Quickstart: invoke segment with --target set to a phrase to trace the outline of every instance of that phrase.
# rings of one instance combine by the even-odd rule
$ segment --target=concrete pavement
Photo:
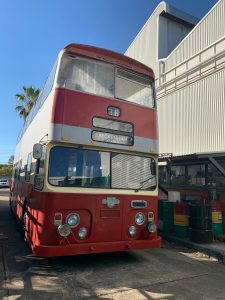
[[[0,299],[8,300],[65,299],[139,299],[166,299],[170,300],[185,299],[210,299],[225,300],[225,288],[224,284],[225,272],[225,266],[214,259],[189,249],[165,242],[161,249],[154,249],[116,253],[99,254],[65,257],[60,257],[47,259],[34,257],[23,241],[14,219],[9,211],[7,195],[7,191],[0,190],[0,223],[1,233],[9,238],[0,241],[1,250],[0,265]]]
[[[176,243],[176,244],[196,251],[201,252],[210,257],[211,257],[215,258],[224,263],[225,263],[225,244],[224,242],[214,241],[213,243],[205,244],[201,244],[195,243],[191,241],[187,238],[181,238],[177,237],[172,234],[165,233],[161,232],[163,233],[160,233],[163,239],[169,242],[171,242]]]

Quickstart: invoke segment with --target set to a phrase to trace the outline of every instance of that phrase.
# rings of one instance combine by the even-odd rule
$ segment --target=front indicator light
[[[82,239],[86,238],[87,234],[87,229],[83,227],[79,229],[78,233],[78,237],[81,239]]]
[[[155,233],[157,231],[157,227],[155,223],[151,222],[150,221],[147,225],[147,231],[150,233]]]
[[[58,226],[62,225],[62,213],[55,213],[54,218],[54,226],[58,227]]]
[[[136,214],[135,219],[135,223],[138,225],[143,225],[145,221],[145,215],[142,213],[140,212]]]
[[[76,213],[72,213],[68,215],[66,219],[66,223],[72,228],[73,228],[79,225],[80,221],[80,216]]]
[[[63,224],[58,227],[58,232],[60,236],[65,237],[69,236],[69,235],[71,231],[71,230],[70,226],[66,224]]]
[[[132,237],[136,234],[136,230],[135,226],[130,226],[128,230],[131,237]]]

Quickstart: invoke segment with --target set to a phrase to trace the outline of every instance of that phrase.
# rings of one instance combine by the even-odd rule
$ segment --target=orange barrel
[[[218,200],[214,200],[211,202],[212,210],[212,225],[213,233],[215,237],[220,237],[218,236],[223,235],[223,231],[222,216],[222,211],[221,202]]]
[[[188,206],[186,203],[178,202],[174,204],[174,232],[176,236],[181,237],[186,237],[188,236],[189,222],[188,210]]]

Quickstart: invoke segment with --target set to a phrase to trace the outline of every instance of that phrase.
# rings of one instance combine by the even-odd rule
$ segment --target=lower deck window
[[[156,188],[156,176],[151,174],[151,166],[154,162],[154,158],[139,156],[129,155],[99,151],[88,150],[66,147],[60,147],[56,146],[51,149],[50,154],[49,168],[48,177],[49,183],[55,186],[68,187],[100,188],[133,189],[152,190]]]

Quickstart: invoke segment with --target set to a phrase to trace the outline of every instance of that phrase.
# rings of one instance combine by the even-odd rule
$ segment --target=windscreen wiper
[[[144,184],[154,178],[156,177],[154,176],[152,176],[147,179],[141,182],[140,183],[140,187],[137,189],[135,189],[135,192],[138,192],[144,185]]]

